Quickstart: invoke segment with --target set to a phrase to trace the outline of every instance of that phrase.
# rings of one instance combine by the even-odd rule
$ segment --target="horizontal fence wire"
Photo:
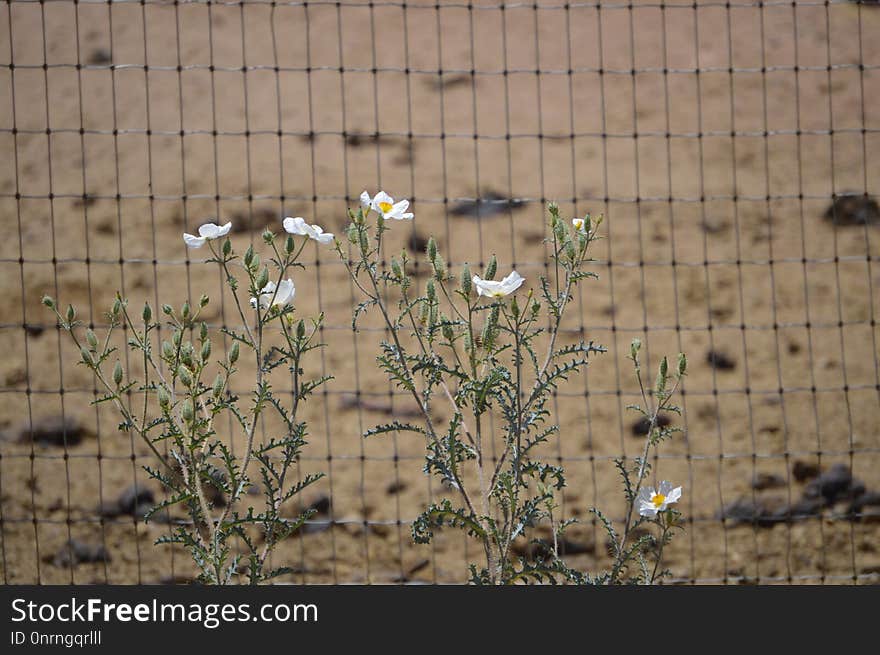
[[[568,473],[560,510],[578,522],[570,531],[571,565],[594,572],[609,563],[604,534],[588,510],[595,505],[619,521],[624,510],[614,461],[639,455],[637,418],[626,407],[640,396],[625,359],[632,337],[643,340],[647,368],[664,356],[686,351],[691,365],[674,424],[684,430],[652,459],[658,475],[683,486],[684,530],[667,550],[668,584],[878,583],[876,495],[880,487],[880,351],[877,344],[880,114],[880,5],[869,1],[651,2],[490,2],[58,0],[6,0],[0,21],[0,207],[2,294],[0,343],[0,564],[4,583],[170,583],[190,581],[195,571],[185,551],[152,544],[185,518],[149,523],[103,511],[133,484],[162,497],[142,470],[152,459],[103,405],[88,405],[99,393],[39,300],[46,293],[77,305],[86,323],[101,332],[114,292],[157,306],[210,294],[209,326],[236,329],[237,315],[214,269],[182,245],[180,234],[214,218],[233,221],[235,246],[259,245],[262,228],[280,229],[281,217],[301,215],[340,235],[363,188],[410,199],[415,222],[393,226],[383,268],[400,248],[409,250],[416,282],[425,284],[425,239],[434,234],[450,267],[483,267],[493,253],[502,269],[516,267],[532,285],[547,271],[546,203],[557,201],[566,215],[605,214],[593,268],[600,279],[583,283],[560,339],[590,338],[609,347],[584,375],[555,392],[551,409],[562,430],[544,453]],[[480,552],[459,534],[443,533],[429,547],[413,544],[409,531],[420,510],[449,491],[423,474],[424,447],[399,435],[363,440],[363,431],[411,411],[410,399],[381,377],[374,361],[385,330],[368,320],[353,332],[350,315],[359,298],[330,249],[305,249],[306,270],[297,272],[297,312],[324,313],[323,349],[311,372],[336,379],[307,403],[309,439],[297,472],[327,475],[301,503],[319,512],[272,557],[294,571],[282,581],[322,583],[461,583]],[[851,476],[845,499],[818,512],[795,511],[814,478],[842,464]],[[100,546],[108,556],[71,567],[62,556],[70,539]],[[760,512],[790,507],[785,521],[760,522]],[[126,371],[137,364],[122,350]]]

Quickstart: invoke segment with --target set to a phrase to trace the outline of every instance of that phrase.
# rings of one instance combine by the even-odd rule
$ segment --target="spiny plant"
[[[286,238],[282,241],[268,228],[261,237],[272,253],[265,264],[251,245],[240,259],[227,236],[232,225],[203,224],[198,235],[183,235],[188,248],[210,247],[210,262],[218,264],[242,324],[237,328],[213,328],[200,316],[210,300],[203,294],[194,308],[188,301],[178,309],[164,303],[160,320],[147,302],[138,316],[130,310],[129,300],[118,294],[106,316],[107,326],[102,338],[78,319],[72,304],[62,313],[55,299],[45,296],[42,302],[55,312],[59,326],[68,333],[80,351],[80,363],[93,373],[102,391],[92,404],[111,404],[121,417],[119,430],[137,435],[153,454],[154,463],[143,468],[166,489],[166,498],[146,515],[146,521],[179,505],[190,520],[174,522],[173,532],[156,540],[158,544],[179,544],[188,550],[204,584],[228,584],[242,574],[253,585],[290,572],[289,568],[269,566],[269,556],[278,544],[301,527],[314,514],[311,509],[289,518],[283,505],[321,477],[321,473],[298,477],[294,472],[307,437],[307,423],[298,418],[301,403],[330,378],[305,379],[303,362],[310,352],[323,346],[317,338],[324,317],[298,319],[293,304],[295,289],[289,270],[303,266],[297,259],[310,238],[326,243],[328,235],[298,219],[285,219]],[[126,345],[141,362],[139,380],[124,369],[114,335],[121,329],[127,334]],[[241,356],[253,357],[255,377],[243,398],[233,391]],[[250,474],[255,467],[264,498],[261,507],[239,508],[248,490],[256,485]],[[270,411],[280,418],[280,432],[258,437],[258,426]],[[229,424],[240,432],[246,447],[236,455],[230,447],[230,435],[218,426]],[[277,394],[272,382],[284,371],[291,391]],[[215,341],[230,342],[225,356],[212,360]],[[239,275],[244,282],[251,304],[241,302]],[[166,329],[171,337],[160,342],[159,328]]]
[[[541,276],[537,292],[530,290],[520,299],[513,295],[525,280],[515,271],[496,282],[498,263],[493,255],[481,276],[473,275],[467,263],[456,276],[449,270],[432,236],[425,251],[432,275],[421,290],[416,290],[406,251],[390,259],[390,271],[383,267],[383,238],[390,220],[410,220],[407,200],[396,202],[382,191],[373,198],[364,192],[359,210],[349,211],[348,248],[336,241],[337,252],[364,299],[353,311],[353,329],[366,310],[377,309],[387,329],[388,339],[381,342],[377,362],[389,379],[415,401],[422,418],[417,422],[392,421],[367,430],[365,437],[398,432],[413,432],[426,439],[425,474],[436,475],[457,494],[428,506],[413,523],[412,536],[417,543],[429,543],[439,528],[458,528],[479,542],[486,564],[470,563],[470,580],[477,584],[509,584],[527,582],[613,583],[636,580],[649,583],[660,577],[659,564],[647,575],[629,575],[629,564],[634,558],[642,563],[645,537],[630,545],[632,529],[651,519],[662,528],[658,543],[666,544],[677,515],[666,507],[678,498],[668,497],[660,510],[649,496],[655,516],[632,519],[633,508],[645,498],[649,450],[672,432],[656,425],[659,411],[675,411],[668,401],[674,390],[666,391],[668,368],[664,358],[656,392],[663,401],[652,412],[645,394],[645,412],[652,416],[645,452],[633,473],[621,461],[628,510],[620,537],[609,519],[598,513],[614,543],[614,565],[611,573],[595,576],[570,568],[559,555],[560,536],[574,521],[556,518],[556,496],[566,485],[563,468],[543,461],[540,447],[560,431],[551,414],[551,398],[559,386],[587,366],[591,358],[606,349],[590,340],[561,346],[558,336],[578,283],[598,276],[584,267],[591,262],[590,247],[597,239],[602,217],[574,218],[570,228],[554,203],[549,204],[551,277]],[[514,553],[514,541],[530,536],[541,523],[551,526],[552,545],[535,540],[545,554],[530,560]],[[438,404],[450,409],[451,418],[441,422],[435,409]],[[679,377],[685,374],[685,359],[680,356]],[[640,376],[636,348],[632,357]]]

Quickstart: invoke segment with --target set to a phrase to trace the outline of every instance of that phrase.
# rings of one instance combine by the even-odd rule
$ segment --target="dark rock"
[[[725,506],[717,515],[720,520],[728,520],[735,524],[751,524],[760,527],[770,527],[787,519],[788,509],[783,498],[775,497],[760,497],[754,498],[740,497]]]
[[[809,482],[806,486],[803,493],[804,498],[814,499],[821,498],[827,505],[832,505],[839,499],[855,495],[853,488],[854,481],[849,467],[839,462]],[[860,483],[857,486],[864,490],[864,485]]]
[[[837,226],[855,226],[880,223],[880,207],[874,198],[866,194],[846,193],[835,197],[823,215],[824,219]]]
[[[111,558],[108,552],[104,546],[99,544],[88,544],[75,539],[69,539],[58,551],[51,560],[52,564],[57,567],[66,568],[72,568],[81,563],[110,562]]]
[[[389,484],[386,488],[386,493],[389,495],[395,495],[407,489],[408,485],[404,482],[400,481],[396,481]]]
[[[787,508],[782,508],[776,511],[773,516],[776,520],[780,522],[784,521],[799,520],[813,516],[817,516],[820,512],[823,504],[821,499],[803,497]]]
[[[766,473],[757,473],[754,477],[752,483],[752,488],[759,490],[778,488],[786,486],[786,480],[781,475]]]
[[[854,513],[860,513],[864,508],[869,506],[874,507],[880,507],[880,492],[876,491],[865,491],[854,498],[851,504],[851,511]]]
[[[802,483],[818,476],[820,471],[819,467],[815,464],[797,460],[792,467],[792,474],[797,482]]]
[[[332,505],[330,497],[325,495],[323,495],[316,498],[306,509],[314,511],[316,515],[328,515]]]
[[[91,65],[106,65],[112,63],[112,54],[110,50],[105,48],[97,48],[92,50],[88,57],[87,63]]]
[[[37,324],[26,324],[24,327],[26,334],[31,337],[39,337],[44,333],[45,329],[43,325]]]
[[[646,417],[642,416],[632,424],[631,429],[632,435],[638,437],[647,436],[649,430],[652,422]],[[658,414],[655,426],[661,428],[669,426],[671,422],[670,416],[664,414]]]
[[[452,207],[449,211],[450,215],[481,219],[503,214],[510,211],[522,208],[525,204],[522,200],[512,199],[493,191],[488,191],[478,198],[463,200]]]
[[[710,350],[706,356],[706,362],[716,370],[727,371],[735,369],[736,363],[730,356],[718,351]]]
[[[73,446],[81,443],[84,437],[89,436],[90,432],[76,420],[69,416],[54,415],[35,420],[30,426],[26,426],[20,430],[18,441],[24,443],[34,442],[46,446]]]
[[[153,491],[145,486],[135,484],[130,486],[121,492],[117,502],[120,512],[126,514],[136,514],[141,505],[148,504],[151,508],[155,500]]]
[[[425,237],[414,231],[411,235],[407,243],[407,246],[410,252],[416,255],[424,255],[427,249],[428,241]]]

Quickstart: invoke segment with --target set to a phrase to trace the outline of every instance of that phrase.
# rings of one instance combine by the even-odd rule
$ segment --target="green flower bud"
[[[558,216],[559,214],[559,207],[557,203],[552,201],[548,203],[548,210],[550,214],[554,216]]]
[[[76,311],[74,307],[72,305],[68,305],[67,312],[66,314],[68,323],[70,323],[74,321],[76,316]]]
[[[438,254],[434,261],[434,268],[435,276],[437,280],[444,280],[446,276],[446,270],[447,272],[445,261],[442,256]]]
[[[295,248],[295,243],[293,237],[289,234],[286,239],[285,246],[285,250],[287,254],[292,254]]]
[[[260,267],[261,263],[261,259],[260,254],[254,253],[250,267],[252,271],[257,271]]]
[[[121,383],[123,378],[123,369],[121,363],[117,361],[114,368],[113,373],[113,378],[114,382],[118,387]]]
[[[430,308],[430,304],[425,302],[421,302],[419,306],[419,315],[418,319],[421,324],[427,324],[429,318]]]
[[[426,252],[429,262],[433,264],[437,256],[437,245],[435,240],[432,235],[429,239],[426,249]]]
[[[569,238],[565,240],[564,246],[566,255],[573,263],[576,259],[576,252],[574,242]]]
[[[184,402],[182,406],[181,415],[185,422],[191,422],[194,418],[194,408],[191,400],[188,397]]]
[[[174,358],[175,354],[175,349],[169,341],[165,340],[162,343],[162,355],[166,360],[170,360]]]
[[[447,341],[452,342],[454,338],[454,332],[452,326],[445,322],[442,328],[442,333],[444,337]]]
[[[243,259],[243,263],[249,268],[253,260],[254,255],[253,246],[249,244],[249,246],[245,253]]]
[[[210,340],[206,340],[202,345],[201,352],[201,359],[204,363],[210,358],[211,352],[211,344]]]
[[[347,233],[348,240],[352,244],[357,244],[359,239],[358,234],[359,232],[358,227],[355,223],[351,223],[348,228]]]
[[[661,376],[667,377],[668,369],[668,362],[666,357],[664,356],[660,362],[659,371]]]
[[[396,279],[401,279],[403,276],[402,270],[399,262],[396,258],[392,258],[391,263],[391,267],[392,273]]]
[[[268,245],[272,244],[274,237],[274,233],[267,228],[262,234],[262,237],[265,243]]]
[[[152,310],[149,303],[145,303],[142,313],[142,316],[144,323],[149,323],[152,317]]]
[[[303,339],[306,333],[306,329],[304,321],[300,320],[297,325],[296,334],[298,339]]]
[[[173,315],[173,308],[168,304],[164,304],[163,303],[162,308],[163,313],[169,316]]]
[[[220,373],[216,377],[212,386],[212,391],[215,398],[220,398],[223,392],[225,384],[224,378]]]
[[[88,343],[91,348],[97,348],[98,344],[98,340],[94,332],[90,328],[86,332],[86,339]]]
[[[176,329],[172,335],[172,342],[175,348],[179,347],[181,343],[182,337],[182,332]]]
[[[460,283],[460,287],[463,293],[469,295],[472,289],[472,277],[470,269],[468,264],[465,264],[462,270],[461,274]]]
[[[122,305],[121,300],[117,297],[114,301],[111,311],[112,317],[117,317],[121,311]]]
[[[231,253],[232,248],[231,241],[227,238],[224,242],[223,246],[222,247],[222,252],[224,256],[228,257]]]
[[[687,365],[687,361],[685,353],[679,353],[678,358],[678,362],[677,367],[679,375],[684,375],[686,371]]]
[[[490,259],[486,267],[484,277],[485,280],[493,280],[497,271],[497,257],[493,254]]]
[[[239,346],[239,342],[235,341],[230,348],[228,355],[228,359],[230,364],[234,364],[239,357],[239,353],[240,351]]]
[[[184,366],[180,366],[177,370],[177,375],[183,385],[189,387],[192,383],[192,376],[189,370]]]
[[[81,356],[82,360],[87,366],[92,367],[93,365],[93,361],[91,355],[87,349],[84,346],[81,350]]]
[[[269,281],[269,271],[267,267],[263,267],[258,278],[256,280],[256,287],[258,291],[260,291],[265,288]]]
[[[436,290],[435,283],[433,279],[428,279],[426,286],[426,297],[430,303],[434,303],[436,300]]]
[[[184,343],[180,349],[180,358],[183,363],[187,366],[193,366],[193,347],[191,343],[187,342],[188,343]]]
[[[54,309],[56,305],[54,300],[51,296],[45,295],[42,299],[42,304],[51,309]]]
[[[158,401],[160,405],[163,409],[167,409],[170,404],[170,396],[168,392],[164,386],[160,386],[157,391],[157,395]]]
[[[208,305],[209,301],[209,297],[205,294],[202,294],[199,301],[199,308],[203,308]]]
[[[631,344],[631,355],[632,359],[636,359],[638,355],[639,351],[641,347],[641,341],[637,338],[633,338]]]
[[[181,309],[181,315],[184,320],[189,319],[190,315],[191,309],[189,302],[184,302]]]
[[[519,315],[519,307],[515,296],[512,300],[510,305],[511,311],[514,317],[518,317]]]
[[[206,323],[201,321],[200,326],[200,340],[204,340],[207,339],[208,335],[208,328]]]

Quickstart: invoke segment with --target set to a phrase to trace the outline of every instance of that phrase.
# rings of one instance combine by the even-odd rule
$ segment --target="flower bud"
[[[182,334],[179,330],[175,330],[175,331],[172,335],[172,342],[175,348],[181,347],[180,346],[182,338]]]
[[[204,363],[210,358],[211,352],[211,344],[210,340],[206,340],[202,345],[201,352],[201,359]]]
[[[490,259],[486,267],[484,277],[485,280],[493,280],[497,271],[497,257],[493,254]]]
[[[152,317],[152,310],[149,303],[145,303],[142,313],[142,317],[145,324],[149,323]]]
[[[426,249],[426,253],[429,261],[433,264],[437,256],[437,245],[435,240],[432,235],[429,239]]]
[[[262,238],[267,245],[271,245],[274,239],[274,233],[267,228],[262,234]]]
[[[54,299],[47,295],[42,297],[42,304],[51,309],[54,309],[56,305]]]
[[[261,271],[259,276],[256,281],[256,287],[258,291],[264,289],[267,285],[269,281],[269,272],[268,268],[264,266]]]
[[[175,354],[175,350],[171,343],[166,340],[162,341],[162,354],[165,359],[170,360],[174,358]]]
[[[122,305],[121,300],[117,297],[114,301],[111,311],[112,317],[117,317],[121,311]]]
[[[436,300],[436,290],[435,283],[433,279],[428,279],[426,286],[426,297],[430,303],[434,303]]]
[[[258,253],[254,253],[250,267],[252,271],[256,271],[260,268],[261,262],[261,258]]]
[[[182,406],[181,415],[185,422],[190,422],[194,419],[194,408],[191,400],[188,397],[184,402]]]
[[[225,384],[223,376],[219,373],[216,377],[212,386],[212,391],[215,398],[220,398],[223,392]]]
[[[177,370],[177,375],[183,385],[189,387],[192,383],[192,376],[189,370],[184,366],[180,366]]]
[[[468,264],[465,264],[463,268],[461,273],[460,284],[461,289],[464,294],[469,295],[472,289],[472,277],[470,269]]]
[[[228,359],[230,364],[234,364],[239,357],[240,350],[239,347],[239,342],[235,341],[230,348],[228,355]]]
[[[687,365],[686,355],[683,353],[679,353],[678,358],[678,362],[677,367],[679,375],[684,375],[686,371]]]
[[[289,234],[286,239],[285,246],[285,250],[287,254],[292,254],[295,248],[295,243],[293,237]]]
[[[117,361],[114,368],[113,373],[113,377],[114,383],[118,386],[121,384],[123,376],[123,369],[121,363]]]
[[[191,308],[189,302],[184,302],[181,309],[181,315],[184,320],[189,319],[190,315]]]
[[[666,357],[664,356],[660,362],[659,371],[661,376],[666,377],[668,372],[668,362]]]
[[[347,236],[350,243],[354,244],[358,244],[358,228],[355,223],[351,223],[348,228],[347,232]]]
[[[222,247],[222,251],[223,255],[227,257],[230,255],[232,247],[231,245],[231,241],[227,238],[224,242],[223,246]]]
[[[91,355],[86,348],[82,347],[81,350],[81,356],[82,360],[87,366],[92,367],[93,365],[93,361]]]
[[[435,259],[433,264],[434,268],[435,276],[437,280],[444,280],[446,276],[446,266],[445,261],[442,256],[438,254]]]
[[[189,342],[185,342],[182,346],[180,350],[180,357],[182,362],[187,366],[193,366],[193,345]]]
[[[167,409],[170,403],[170,396],[168,392],[164,386],[159,386],[157,392],[157,398],[160,405],[163,409]]]
[[[396,258],[392,257],[391,262],[391,267],[392,273],[395,278],[399,279],[403,277],[402,270],[399,262]]]
[[[204,321],[200,323],[200,340],[204,341],[208,336],[208,329],[207,325]]]
[[[641,347],[641,341],[637,338],[633,338],[631,344],[631,355],[632,359],[636,359],[638,355],[639,351]]]
[[[163,313],[169,316],[173,315],[173,308],[168,304],[164,304],[163,303],[162,308]]]
[[[442,333],[444,337],[447,341],[452,342],[454,338],[454,332],[452,326],[448,323],[445,322],[447,318],[443,317],[444,323],[442,329]]]
[[[297,325],[296,334],[298,339],[302,339],[305,337],[306,331],[305,325],[304,321],[300,320]]]
[[[66,314],[68,323],[69,323],[73,322],[76,316],[76,312],[75,308],[71,305],[68,305],[67,312]]]
[[[88,343],[91,348],[97,348],[98,344],[98,340],[94,332],[90,328],[86,332],[86,339]]]
[[[209,301],[209,298],[206,294],[202,294],[199,301],[199,308],[203,308],[208,305]]]
[[[253,260],[254,255],[253,246],[249,244],[249,246],[245,253],[243,259],[243,263],[249,268]]]

